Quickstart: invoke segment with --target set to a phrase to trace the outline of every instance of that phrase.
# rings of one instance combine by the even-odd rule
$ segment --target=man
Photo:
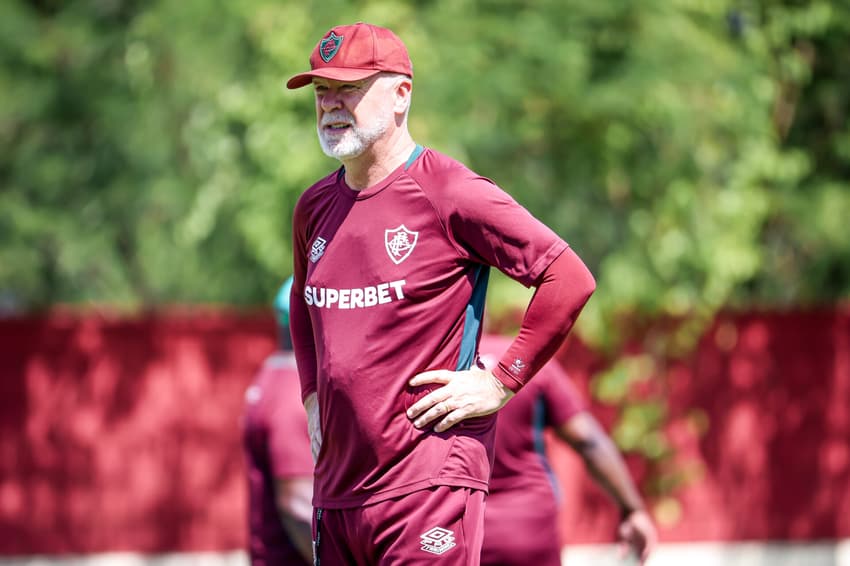
[[[621,522],[617,534],[627,549],[632,549],[642,565],[654,549],[657,538],[655,528],[618,450],[598,422],[586,409],[578,392],[560,365],[553,359],[498,414],[495,459],[485,514],[485,534],[481,564],[487,566],[561,566],[561,550],[557,526],[558,506],[555,480],[547,464],[543,434],[545,428],[551,428],[557,436],[578,452],[592,476],[612,497],[620,509]],[[496,356],[511,344],[508,338],[492,335],[483,335],[479,349],[484,367],[491,367],[499,360]]]
[[[267,358],[251,385],[246,392],[243,419],[243,440],[249,488],[249,555],[253,566],[305,566],[312,563],[311,536],[312,463],[306,419],[300,396],[300,387],[289,333],[289,301],[292,278],[288,278],[276,296],[274,304],[278,325],[279,349]]]
[[[413,69],[405,45],[391,30],[363,23],[333,27],[317,44],[310,57],[311,70],[289,78],[288,88],[314,87],[319,141],[324,152],[342,162],[342,167],[314,184],[298,199],[293,218],[294,275],[291,328],[316,465],[313,515],[315,556],[323,566],[341,564],[478,565],[483,537],[483,508],[493,453],[495,414],[557,350],[596,286],[591,274],[566,243],[491,182],[444,155],[414,143],[406,119],[411,100]],[[524,285],[537,287],[518,336],[491,372],[474,365],[489,267],[494,266]]]

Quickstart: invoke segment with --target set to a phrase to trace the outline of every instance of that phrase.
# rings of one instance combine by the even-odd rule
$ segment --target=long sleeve
[[[560,347],[595,288],[593,276],[581,260],[571,249],[567,248],[541,274],[537,289],[528,306],[518,335],[492,372],[509,389],[516,392],[549,360]]]
[[[304,289],[307,271],[306,242],[303,219],[298,206],[293,216],[293,282],[290,299],[290,332],[301,384],[301,393],[302,401],[310,394],[316,392],[317,365],[316,354],[316,348],[312,323],[308,309],[304,299]]]
[[[311,393],[316,392],[316,375],[317,371],[316,356],[316,351],[309,314],[301,296],[296,296],[293,287],[290,310],[290,329],[301,385],[301,394],[302,400]]]

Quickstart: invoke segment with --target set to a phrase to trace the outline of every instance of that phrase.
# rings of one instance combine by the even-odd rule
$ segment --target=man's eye
[[[345,84],[340,87],[340,91],[346,92],[350,92],[354,91],[358,89],[358,85],[354,84]]]

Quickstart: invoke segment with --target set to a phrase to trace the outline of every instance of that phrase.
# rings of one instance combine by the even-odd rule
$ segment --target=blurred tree
[[[265,75],[268,59],[260,38],[252,42],[260,15],[238,3],[197,1],[144,3],[89,1],[56,3],[6,2],[0,8],[2,79],[6,87],[0,94],[0,167],[4,189],[0,197],[0,232],[5,243],[0,251],[0,288],[26,308],[45,307],[57,302],[109,304],[127,308],[150,307],[169,302],[257,304],[269,296],[287,270],[289,254],[287,221],[293,202],[307,180],[296,171],[309,163],[300,160],[295,134],[288,129],[296,102],[268,89],[246,93],[252,82],[280,87],[278,77]]]
[[[632,388],[660,374],[670,360],[689,351],[719,308],[753,305],[785,305],[840,301],[850,297],[850,242],[843,231],[850,214],[850,65],[850,7],[846,2],[781,0],[649,0],[639,3],[574,0],[284,1],[11,0],[0,5],[0,303],[20,310],[45,308],[55,303],[106,304],[132,310],[172,303],[264,304],[290,269],[290,213],[300,192],[337,165],[318,149],[310,93],[284,91],[284,78],[305,68],[315,40],[331,25],[363,19],[391,27],[408,43],[417,72],[411,127],[418,141],[454,156],[498,182],[572,244],[597,275],[599,287],[577,328],[584,340],[612,357],[611,370],[596,379],[596,393],[610,403],[626,403]],[[661,383],[640,403],[632,403],[615,431],[622,446],[662,461],[665,385]],[[496,277],[493,294],[503,305],[529,297]]]
[[[811,2],[765,1],[743,13],[744,35],[753,35],[753,29],[762,31],[759,48],[767,54],[775,89],[772,113],[776,133],[787,153],[794,155],[800,170],[798,182],[781,185],[772,195],[770,211],[762,236],[764,264],[758,275],[736,294],[737,303],[753,302],[768,305],[791,305],[814,304],[846,299],[850,296],[850,241],[844,233],[850,214],[850,68],[847,54],[850,47],[850,5],[846,2],[815,1]]]
[[[419,139],[487,173],[568,239],[592,265],[601,286],[581,324],[584,337],[615,350],[629,336],[611,322],[624,314],[709,315],[729,303],[833,300],[848,296],[848,245],[840,226],[848,208],[847,66],[841,63],[849,42],[847,6],[823,1],[704,2],[651,0],[641,4],[555,1],[285,2],[254,0],[179,3],[83,0],[60,2],[17,0],[2,5],[0,132],[2,193],[0,288],[27,309],[59,302],[106,303],[137,307],[173,302],[259,303],[289,270],[289,214],[299,192],[335,163],[321,155],[315,140],[310,96],[283,92],[282,79],[306,65],[306,56],[319,34],[333,23],[361,19],[389,24],[408,41],[417,66],[417,92],[411,126]]]

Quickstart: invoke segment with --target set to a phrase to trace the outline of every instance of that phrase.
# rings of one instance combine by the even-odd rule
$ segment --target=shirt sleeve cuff
[[[501,362],[491,370],[494,376],[507,388],[514,393],[516,393],[521,389],[524,384],[504,368]]]

